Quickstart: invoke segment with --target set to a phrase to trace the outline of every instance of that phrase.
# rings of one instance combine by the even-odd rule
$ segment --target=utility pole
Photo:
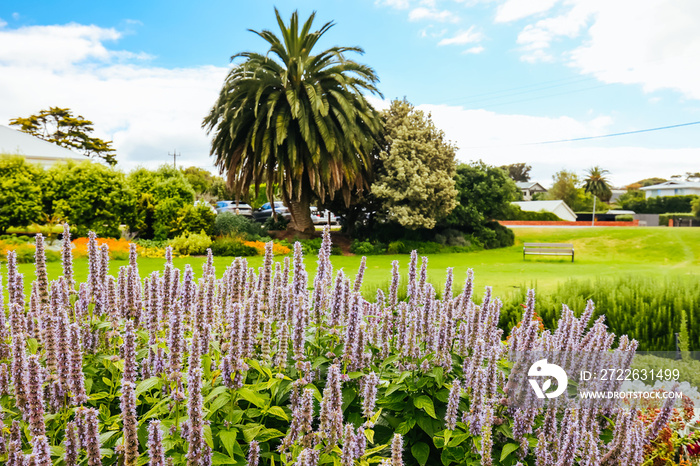
[[[173,165],[175,169],[176,167],[176,157],[177,157],[181,156],[181,152],[180,154],[178,154],[175,149],[172,154],[169,151],[168,155],[173,157]]]

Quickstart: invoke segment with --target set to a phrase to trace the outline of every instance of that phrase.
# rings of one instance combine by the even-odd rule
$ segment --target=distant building
[[[663,183],[640,188],[640,190],[644,191],[646,198],[665,196],[688,195],[700,195],[700,182],[684,181],[678,181],[672,180]]]
[[[534,194],[541,193],[545,193],[548,191],[537,182],[532,182],[529,181],[525,182],[516,182],[516,186],[519,188],[523,195],[523,199],[526,201],[531,201]]]
[[[78,163],[89,159],[68,149],[22,132],[0,125],[0,154],[19,155],[24,157],[28,162],[38,164],[48,168],[58,162],[72,160]]]
[[[512,202],[512,204],[519,206],[523,211],[538,212],[550,212],[555,214],[561,219],[565,221],[576,221],[577,216],[569,206],[563,200],[547,200],[545,201],[524,201]]]

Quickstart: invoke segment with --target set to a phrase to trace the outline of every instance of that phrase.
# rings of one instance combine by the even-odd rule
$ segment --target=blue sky
[[[95,122],[96,133],[114,141],[121,167],[127,170],[141,164],[151,166],[167,161],[167,154],[175,149],[182,153],[181,163],[209,168],[208,138],[199,126],[225,76],[231,55],[244,50],[264,51],[264,42],[246,29],[277,29],[272,8],[277,5],[285,19],[297,8],[302,18],[317,10],[316,26],[332,20],[336,23],[318,46],[359,45],[366,53],[356,59],[375,68],[385,100],[373,99],[375,106],[385,107],[390,99],[404,97],[431,115],[436,123],[460,147],[458,158],[463,161],[480,159],[493,164],[527,162],[533,166],[532,177],[548,186],[555,171],[565,168],[583,175],[585,169],[596,164],[609,169],[614,183],[621,185],[649,176],[667,176],[700,170],[700,125],[650,133],[572,143],[533,146],[526,143],[592,136],[657,127],[700,120],[700,4],[691,0],[602,1],[598,0],[408,0],[205,2],[25,2],[5,0],[0,6],[0,109],[0,124],[52,105],[67,106]]]

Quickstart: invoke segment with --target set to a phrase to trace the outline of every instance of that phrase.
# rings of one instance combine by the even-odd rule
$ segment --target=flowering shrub
[[[243,244],[254,248],[258,251],[261,256],[265,254],[266,243],[259,241],[244,241]],[[289,247],[276,243],[272,243],[273,254],[278,255],[284,255],[288,254],[292,251]]]
[[[110,258],[116,260],[124,260],[128,258],[130,246],[132,243],[124,239],[104,238],[96,238],[95,240],[98,248],[105,244],[108,248]],[[77,257],[88,257],[89,251],[88,252],[89,238],[85,237],[81,237],[72,241],[73,247],[73,255]]]
[[[211,246],[212,242],[211,238],[203,231],[199,233],[186,232],[171,241],[172,248],[179,254],[184,255],[200,255],[205,254],[207,249]]]
[[[456,293],[450,268],[439,300],[427,277],[427,259],[412,254],[408,272],[406,300],[399,300],[400,273],[395,260],[389,290],[378,290],[376,300],[365,300],[360,293],[365,269],[364,260],[352,280],[330,263],[330,235],[326,229],[314,278],[307,276],[299,242],[294,245],[294,258],[274,263],[272,243],[266,244],[263,267],[252,269],[244,258],[236,258],[218,277],[210,254],[197,281],[191,266],[176,270],[168,247],[162,271],[140,277],[135,243],[129,246],[129,264],[119,268],[118,278],[108,275],[109,245],[99,245],[93,233],[88,242],[88,280],[75,284],[70,243],[62,251],[63,275],[49,284],[44,258],[43,237],[37,234],[36,278],[29,303],[25,306],[22,275],[18,274],[15,253],[8,253],[9,328],[0,312],[0,401],[2,413],[0,461],[11,466],[30,464],[103,465],[227,464],[315,466],[324,465],[493,465],[641,465],[647,448],[668,424],[674,406],[668,400],[646,421],[637,410],[609,411],[551,403],[545,411],[535,398],[526,408],[515,408],[512,383],[519,352],[533,350],[601,351],[614,357],[636,348],[637,343],[622,336],[616,349],[602,318],[590,325],[592,302],[578,319],[566,307],[556,328],[543,331],[535,315],[535,294],[530,291],[521,322],[505,343],[497,326],[502,303],[487,289],[482,303],[473,301],[473,276],[470,272],[461,292]]]
[[[21,237],[16,237],[4,236],[6,238],[0,239],[0,258],[6,260],[9,251],[14,251],[16,259],[18,263],[33,263],[35,259],[35,255],[36,249],[34,244],[29,243]],[[52,250],[45,250],[46,262],[55,262],[60,260],[60,254]]]

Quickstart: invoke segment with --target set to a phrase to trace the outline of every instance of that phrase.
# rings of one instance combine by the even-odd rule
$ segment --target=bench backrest
[[[540,248],[544,247],[563,248],[573,248],[574,245],[569,243],[524,243],[524,247],[533,247]]]

